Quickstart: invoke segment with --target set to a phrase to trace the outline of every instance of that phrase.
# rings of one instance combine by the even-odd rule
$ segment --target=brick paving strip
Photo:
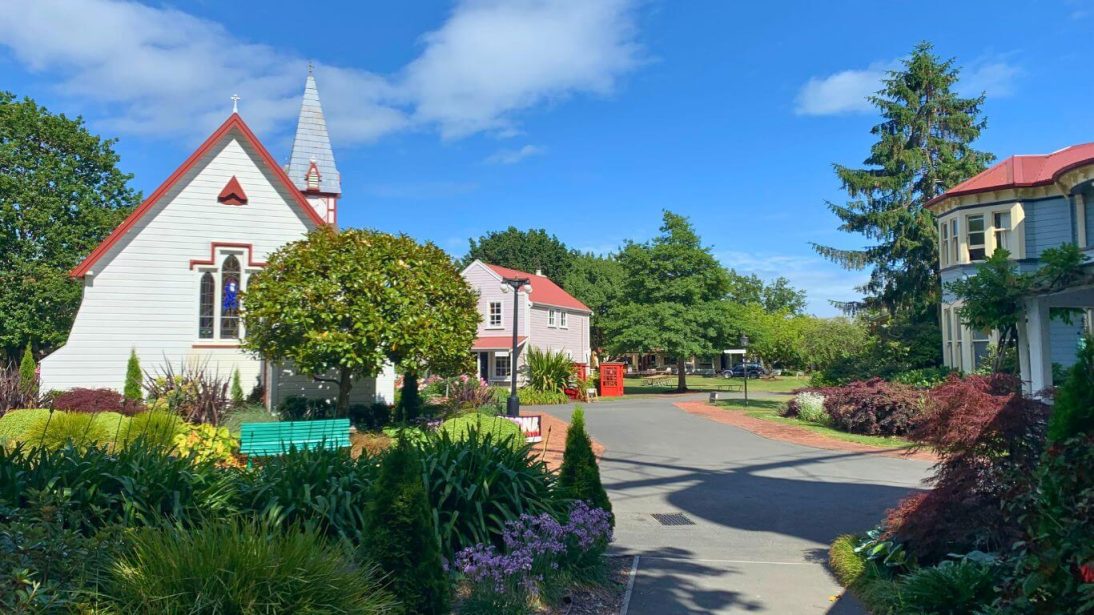
[[[549,468],[557,471],[561,466],[562,460],[569,423],[549,414],[538,412],[521,412],[522,416],[541,415],[541,430],[544,440],[532,445],[532,452],[537,458],[542,456]],[[595,440],[591,440],[594,453],[599,460],[603,455],[606,448]]]
[[[797,426],[781,424],[749,416],[741,411],[715,407],[703,402],[674,402],[675,406],[687,412],[707,419],[741,428],[765,438],[821,449],[856,452],[871,453],[891,457],[937,462],[937,457],[928,451],[909,452],[905,449],[893,448],[883,448],[832,438]]]

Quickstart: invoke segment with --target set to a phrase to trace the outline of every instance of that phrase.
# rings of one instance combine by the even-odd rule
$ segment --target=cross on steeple
[[[233,108],[232,112],[235,114],[238,113],[238,102],[241,98],[237,94],[233,94],[230,98],[233,102]]]

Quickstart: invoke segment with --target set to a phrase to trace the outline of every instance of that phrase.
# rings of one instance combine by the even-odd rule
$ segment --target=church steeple
[[[298,189],[302,191],[320,215],[333,224],[336,219],[337,200],[341,193],[341,184],[329,138],[326,121],[320,102],[315,78],[310,63],[306,82],[298,123],[286,172]]]

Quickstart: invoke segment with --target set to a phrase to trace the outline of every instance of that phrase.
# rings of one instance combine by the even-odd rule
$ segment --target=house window
[[[556,327],[556,310],[552,309],[548,309],[548,327]]]
[[[239,304],[239,293],[241,289],[241,268],[238,260],[234,255],[230,255],[224,260],[221,271],[221,304],[220,337],[224,339],[238,339],[240,327]]]
[[[955,364],[953,358],[952,317],[950,308],[944,308],[942,316],[944,331],[944,353],[945,363],[952,368]]]
[[[568,313],[564,311],[560,311],[559,316],[559,324],[561,328],[568,328]]]
[[[984,260],[986,256],[985,237],[985,224],[984,215],[972,215],[967,217],[966,221],[967,229],[967,248],[970,261],[980,261]]]
[[[953,313],[955,341],[954,348],[954,362],[953,367],[964,372],[963,357],[963,328],[958,311],[954,308]]]
[[[490,302],[489,305],[488,321],[490,327],[502,327],[502,302]]]
[[[210,272],[206,272],[202,274],[200,281],[199,302],[199,339],[210,339],[214,337],[215,312],[215,297],[216,293],[214,275]]]
[[[950,258],[952,263],[956,264],[959,259],[959,223],[956,217],[950,220],[950,243],[951,241]]]
[[[940,256],[941,266],[944,267],[948,266],[950,261],[949,254],[949,226],[948,222],[943,222],[940,226],[940,245]]]
[[[975,369],[979,367],[983,359],[988,355],[990,344],[990,340],[991,336],[990,331],[973,329],[970,332],[970,337],[973,349],[973,368]]]
[[[510,377],[510,357],[506,355],[507,356],[495,356],[494,361],[494,377],[498,379]]]
[[[1013,250],[1010,244],[1011,224],[1011,217],[1010,212],[995,212],[993,215],[993,225],[995,245],[995,249],[1005,249],[1013,255]]]

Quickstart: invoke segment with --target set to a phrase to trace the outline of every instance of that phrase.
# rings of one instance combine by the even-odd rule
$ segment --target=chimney
[[[543,276],[542,270],[537,268],[535,272],[535,275],[538,276]]]

